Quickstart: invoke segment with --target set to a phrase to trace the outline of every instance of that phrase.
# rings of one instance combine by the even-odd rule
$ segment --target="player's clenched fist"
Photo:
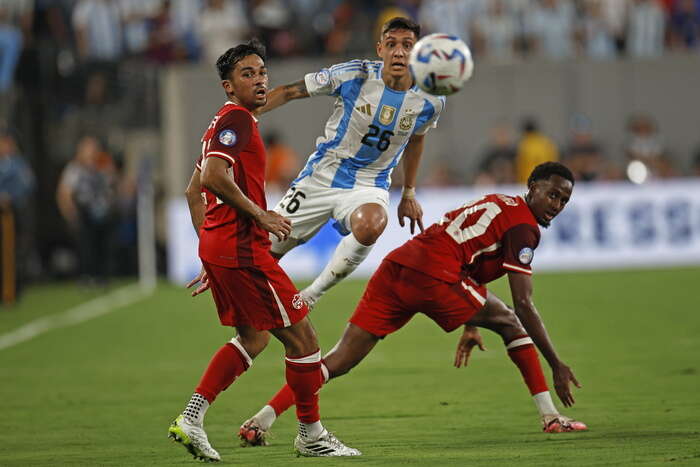
[[[260,227],[276,236],[280,242],[281,241],[285,240],[291,232],[291,221],[274,211],[269,210],[263,212],[256,217],[256,221]]]

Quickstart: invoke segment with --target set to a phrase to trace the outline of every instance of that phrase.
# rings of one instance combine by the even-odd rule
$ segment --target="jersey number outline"
[[[289,191],[285,196],[282,203],[281,202],[281,207],[286,210],[290,214],[295,213],[299,208],[301,204],[301,200],[306,198],[306,194],[301,191],[296,189],[295,187],[291,187]]]
[[[395,135],[391,130],[385,130],[382,132],[380,127],[373,125],[369,125],[369,129],[368,133],[364,135],[361,141],[364,144],[370,147],[374,147],[374,143],[368,139],[373,138],[379,136],[379,140],[376,145],[376,148],[382,152],[386,151],[390,144],[390,137]]]
[[[459,244],[461,244],[484,234],[492,222],[502,211],[501,207],[495,202],[489,201],[469,206],[460,213],[455,219],[450,222],[445,231]],[[462,229],[461,226],[464,223],[468,216],[482,210],[484,211],[479,217],[474,224]]]

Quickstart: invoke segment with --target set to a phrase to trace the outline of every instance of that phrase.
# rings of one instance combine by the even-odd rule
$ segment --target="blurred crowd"
[[[0,212],[14,213],[17,244],[18,278],[80,276],[85,285],[102,285],[114,274],[133,274],[136,270],[136,197],[144,161],[158,159],[161,144],[160,77],[164,65],[201,63],[210,66],[227,47],[256,35],[264,41],[271,57],[327,56],[329,61],[372,55],[381,24],[393,16],[410,16],[423,26],[423,33],[448,32],[466,39],[478,60],[503,63],[533,60],[651,58],[673,51],[700,52],[700,0],[173,0],[0,0]],[[423,165],[421,183],[430,185],[520,183],[533,165],[547,159],[567,162],[581,181],[628,179],[636,182],[679,175],[664,144],[663,133],[651,115],[634,115],[627,124],[627,142],[623,148],[605,147],[597,138],[592,122],[585,116],[572,117],[568,141],[554,141],[534,117],[495,125],[488,144],[479,157],[478,170],[466,174],[435,160]],[[268,187],[283,191],[304,162],[275,130],[265,136],[269,155]],[[700,150],[689,173],[700,177]]]

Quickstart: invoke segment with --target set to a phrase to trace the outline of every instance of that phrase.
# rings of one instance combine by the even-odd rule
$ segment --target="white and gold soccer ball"
[[[436,95],[450,95],[460,90],[468,79],[472,76],[474,66],[470,50],[466,44],[457,36],[439,33],[425,36],[415,44],[411,52],[409,62],[412,74],[417,85],[426,92]]]

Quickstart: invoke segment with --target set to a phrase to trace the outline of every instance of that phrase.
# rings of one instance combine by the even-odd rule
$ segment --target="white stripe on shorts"
[[[486,304],[486,298],[481,295],[471,286],[462,281],[461,284],[465,290],[466,290],[482,305]]]
[[[268,279],[268,284],[273,293],[275,299],[278,306],[279,311],[283,321],[284,327],[289,327],[291,324],[287,313],[275,290],[271,284]]]

